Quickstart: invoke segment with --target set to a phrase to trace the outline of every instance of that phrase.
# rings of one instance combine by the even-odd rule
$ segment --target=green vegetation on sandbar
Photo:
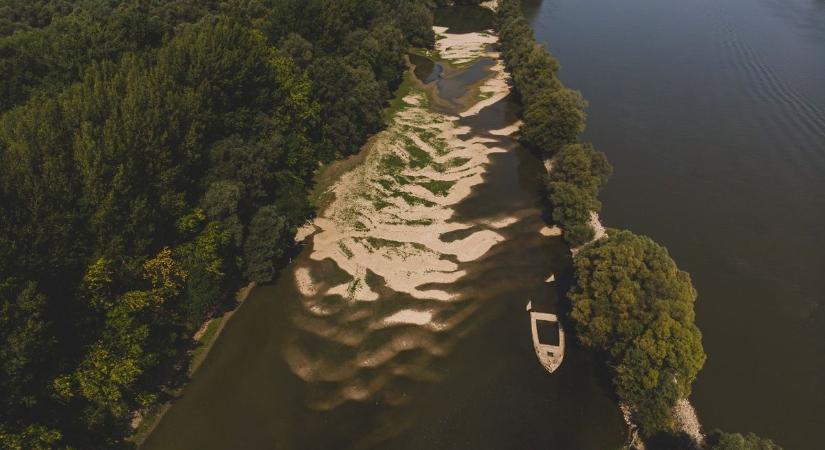
[[[421,182],[417,183],[421,186],[425,188],[437,196],[444,196],[448,195],[451,188],[457,182],[453,181],[437,180],[431,180],[433,181]]]
[[[411,168],[416,169],[427,167],[432,163],[432,156],[427,152],[419,147],[413,140],[406,136],[401,137],[405,149],[409,155],[409,164]]]
[[[379,169],[381,173],[393,175],[399,173],[408,166],[405,160],[395,153],[389,153],[381,158],[379,165]]]

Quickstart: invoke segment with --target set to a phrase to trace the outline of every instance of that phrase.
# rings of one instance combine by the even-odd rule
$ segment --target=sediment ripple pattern
[[[509,88],[503,65],[498,63],[480,89],[479,103],[453,115],[435,112],[425,89],[413,88],[390,127],[370,141],[364,162],[340,178],[333,188],[334,200],[314,222],[311,257],[294,268],[295,283],[303,299],[291,317],[296,330],[283,348],[290,370],[307,383],[308,408],[328,412],[348,402],[376,402],[391,406],[407,404],[417,386],[440,379],[439,362],[471,328],[480,302],[450,287],[467,274],[462,265],[481,258],[505,238],[496,230],[511,225],[522,218],[497,218],[482,225],[462,222],[454,217],[454,207],[471,194],[475,185],[482,184],[491,153],[504,152],[507,133],[475,135],[470,128],[458,125],[460,120],[505,97]],[[497,39],[492,33],[448,34],[437,28],[441,36],[437,49],[443,58],[462,64],[480,57],[499,58],[486,47]]]

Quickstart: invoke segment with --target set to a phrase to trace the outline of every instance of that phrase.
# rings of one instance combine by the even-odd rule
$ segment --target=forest
[[[402,78],[407,47],[433,45],[431,2],[424,0],[150,0],[6,0],[0,4],[0,363],[0,447],[12,449],[84,448],[124,448],[135,413],[163,401],[169,390],[184,382],[193,333],[209,318],[234,306],[234,292],[246,282],[270,282],[294,251],[294,231],[314,213],[307,198],[318,165],[354,153],[370,135],[384,127],[382,111]]]

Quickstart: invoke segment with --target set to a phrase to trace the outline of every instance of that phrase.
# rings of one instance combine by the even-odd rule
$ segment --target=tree
[[[432,28],[433,24],[433,13],[423,0],[402,0],[398,3],[397,10],[397,15],[401,30],[409,43],[413,46],[431,48],[435,42],[435,35]]]
[[[229,301],[244,276],[266,283],[287,261],[295,230],[313,212],[307,198],[319,162],[357,151],[368,136],[384,126],[381,111],[403,72],[403,55],[412,40],[432,41],[430,0],[115,1],[105,0],[9,0],[0,7],[0,340],[0,448],[120,448],[134,412],[149,405],[182,368],[192,330]]]
[[[280,260],[284,257],[285,251],[295,233],[295,228],[289,226],[277,207],[269,206],[260,209],[252,220],[244,248],[247,278],[258,283],[264,283],[272,281]]]
[[[0,447],[10,450],[50,450],[55,448],[57,443],[63,438],[60,432],[42,425],[28,425],[24,429],[17,431],[9,429],[0,422]]]
[[[48,376],[44,364],[50,357],[49,352],[55,342],[49,331],[49,325],[44,316],[46,297],[38,291],[36,282],[28,282],[20,286],[12,280],[0,281],[0,407],[0,423],[16,420],[36,406],[44,387],[44,376]]]
[[[381,94],[386,92],[366,65],[352,66],[345,59],[338,57],[326,57],[318,59],[309,67],[308,72],[315,88],[313,92],[315,98],[322,107],[320,117],[322,125],[319,130],[319,140],[326,160],[354,153],[365,137],[377,131],[383,125],[382,112],[385,96]],[[341,95],[344,91],[348,95]]]
[[[564,147],[553,159],[553,170],[549,173],[547,186],[548,196],[553,208],[552,213],[553,220],[563,228],[565,239],[571,246],[578,246],[588,242],[594,237],[594,231],[591,223],[591,212],[600,212],[601,204],[598,199],[598,194],[612,172],[612,168],[603,153],[597,151],[589,144],[572,144]]]
[[[534,99],[539,98],[540,94],[546,92],[553,92],[558,90],[562,87],[560,82],[556,76],[559,66],[558,61],[549,54],[542,46],[535,44],[529,47],[531,49],[523,54],[523,58],[515,68],[513,74],[514,84],[518,87],[518,91],[522,100],[526,105],[530,105]]]
[[[752,433],[741,434],[737,433],[726,433],[719,430],[715,430],[707,436],[707,446],[708,450],[782,450],[782,448],[769,439],[759,437]]]
[[[587,242],[593,237],[594,231],[590,225],[590,219],[591,211],[598,211],[601,205],[598,200],[576,184],[559,181],[549,183],[549,199],[552,204],[552,219],[563,228],[565,233],[565,238],[572,246],[578,246]]]
[[[586,346],[606,353],[614,374],[614,385],[620,398],[631,406],[642,433],[647,436],[671,426],[670,411],[677,401],[690,393],[690,387],[705,360],[700,333],[694,323],[693,305],[696,295],[688,274],[679,270],[665,249],[646,237],[635,235],[628,231],[611,231],[610,237],[584,247],[575,261],[575,280],[569,294],[573,309],[570,315],[576,326],[578,339]]]
[[[577,140],[579,134],[584,131],[586,118],[584,110],[586,103],[579,92],[564,88],[558,90],[541,92],[534,100],[530,102],[524,114],[524,123],[521,129],[523,140],[528,147],[547,156],[552,156],[565,145],[573,143]]]
[[[564,182],[573,184],[586,191],[593,197],[597,197],[600,190],[605,185],[613,170],[604,153],[596,151],[592,144],[572,144],[564,147],[553,160],[553,169],[549,175],[550,182]]]
[[[187,275],[186,280],[186,292],[181,311],[189,328],[196,328],[222,305],[226,305],[231,298],[231,288],[238,283],[240,277],[235,262],[236,255],[234,230],[223,222],[213,221],[205,225],[196,239],[181,246],[177,250]]]

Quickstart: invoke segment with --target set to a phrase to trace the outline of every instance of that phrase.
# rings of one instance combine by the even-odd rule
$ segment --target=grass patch
[[[400,173],[406,166],[406,161],[397,154],[393,152],[383,156],[380,161],[378,167],[380,172],[386,174],[392,174],[392,175]]]
[[[448,168],[452,168],[459,167],[465,164],[470,161],[470,158],[462,157],[456,157],[447,161],[445,164]]]
[[[392,190],[393,186],[393,182],[389,180],[382,178],[375,181],[380,185],[386,190]]]
[[[411,178],[407,176],[401,175],[395,175],[393,177],[398,184],[404,186],[402,185],[407,185],[415,181]]]
[[[433,168],[437,171],[443,173],[450,169],[462,166],[463,165],[470,161],[470,158],[457,157],[451,159],[444,163],[433,163]]]
[[[349,286],[347,291],[347,295],[348,299],[352,299],[360,284],[361,280],[362,279],[355,279]]]
[[[413,79],[414,75],[409,68],[404,72],[403,78],[401,83],[395,92],[393,97],[390,101],[388,106],[382,113],[385,123],[389,123],[399,111],[408,106],[403,100],[412,90],[414,83]]]
[[[349,259],[351,259],[354,255],[350,249],[342,242],[338,242],[337,244],[342,253]]]
[[[405,225],[416,226],[427,226],[432,224],[434,220],[430,219],[417,219],[415,220],[405,220],[404,223]]]
[[[374,198],[372,201],[373,207],[378,211],[382,210],[383,209],[392,205],[392,203],[388,202],[385,200],[381,198]]]
[[[365,239],[369,245],[375,249],[379,249],[387,247],[394,248],[403,247],[404,243],[402,242],[380,238],[372,237],[367,237],[363,239]]]
[[[432,180],[433,181],[423,182],[419,183],[419,185],[425,188],[437,196],[445,196],[449,194],[449,190],[455,185],[456,181]]]
[[[432,163],[432,156],[428,153],[417,146],[411,139],[404,137],[404,146],[410,157],[409,163],[411,168],[417,169],[426,167]]]
[[[419,205],[429,207],[435,206],[435,203],[425,199],[418,197],[406,192],[400,191],[396,191],[391,195],[394,197],[399,197],[403,199],[408,205],[413,206]]]
[[[438,137],[436,133],[431,130],[426,130],[418,133],[418,135],[421,139],[434,148],[439,156],[444,155],[449,152],[447,141],[443,139]]]

